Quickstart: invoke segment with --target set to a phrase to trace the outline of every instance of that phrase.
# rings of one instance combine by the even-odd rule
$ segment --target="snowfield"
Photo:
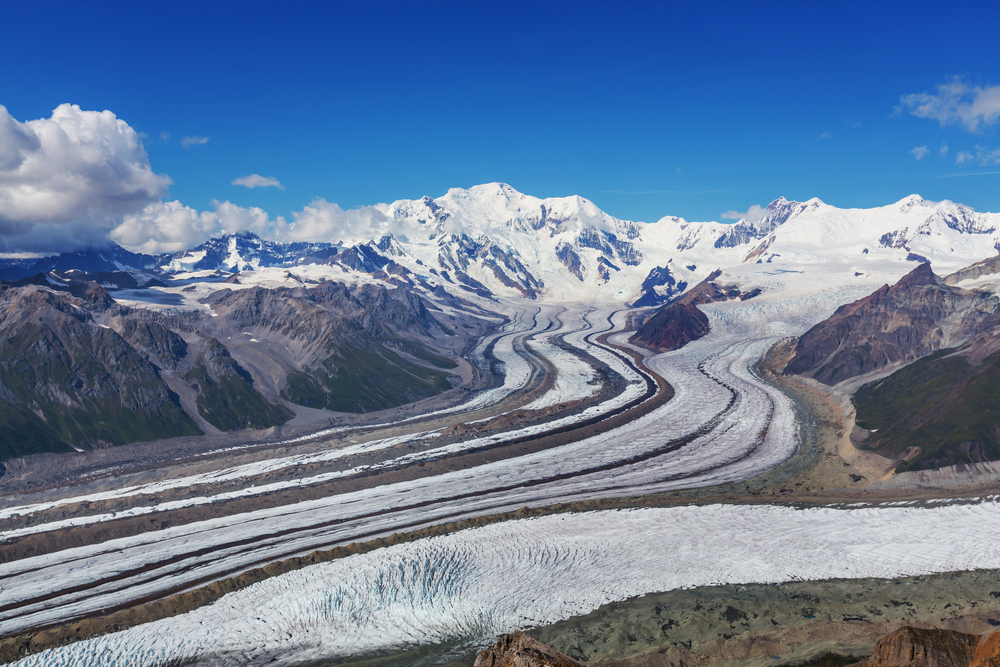
[[[508,522],[397,546],[310,567],[266,580],[187,614],[37,654],[14,664],[24,667],[73,665],[144,666],[168,664],[288,665],[454,640],[472,648],[485,645],[502,633],[553,622],[590,611],[606,603],[674,588],[726,583],[760,583],[829,578],[887,577],[1000,567],[1000,504],[992,500],[974,504],[946,504],[931,508],[889,507],[795,509],[786,507],[724,505],[584,513]]]

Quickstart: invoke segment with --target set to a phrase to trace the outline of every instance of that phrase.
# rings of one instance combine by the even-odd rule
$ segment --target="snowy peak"
[[[715,248],[729,248],[734,247],[762,239],[792,218],[806,211],[816,208],[823,204],[819,199],[813,199],[805,203],[801,203],[787,200],[782,196],[767,205],[760,216],[742,219],[733,225],[729,230],[716,240]]]
[[[689,221],[669,216],[650,224],[613,218],[582,196],[535,198],[500,182],[463,189],[450,189],[445,195],[376,205],[377,214],[350,228],[351,243],[309,242],[285,243],[263,239],[249,232],[223,236],[172,256],[148,257],[113,248],[39,260],[34,273],[77,268],[87,271],[153,269],[190,280],[199,277],[179,275],[197,271],[256,272],[239,278],[239,284],[283,284],[292,278],[300,284],[332,278],[391,284],[406,283],[431,294],[443,291],[492,299],[521,298],[560,301],[605,301],[652,306],[677,297],[720,267],[743,289],[817,281],[825,286],[866,281],[893,282],[913,268],[912,262],[931,261],[938,273],[949,273],[996,254],[1000,217],[948,201],[932,202],[913,195],[890,205],[868,209],[840,209],[813,198],[801,203],[780,197],[734,224]],[[27,276],[24,265],[9,265],[2,275],[15,271]]]

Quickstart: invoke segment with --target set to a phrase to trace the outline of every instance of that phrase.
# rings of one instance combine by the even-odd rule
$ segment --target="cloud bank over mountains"
[[[212,201],[214,210],[200,212],[177,201],[162,201],[169,195],[170,177],[153,172],[139,133],[110,111],[84,111],[78,105],[62,104],[53,111],[51,117],[21,123],[0,105],[0,253],[56,253],[103,245],[112,241],[134,251],[153,253],[182,251],[220,234],[251,231],[263,237],[279,240],[333,239],[354,240],[374,228],[389,227],[389,219],[375,207],[347,210],[319,198],[292,215],[291,223],[280,215],[273,219],[260,207],[242,207],[227,201]],[[285,188],[276,178],[253,174],[232,180],[236,186]],[[206,137],[184,137],[184,147],[207,143]]]
[[[109,232],[121,223],[123,217],[159,200],[168,194],[170,178],[153,172],[139,134],[111,112],[82,111],[77,105],[63,104],[54,110],[50,118],[19,122],[0,105],[0,252],[43,252],[55,249],[72,249],[106,242]]]
[[[408,232],[391,205],[381,204],[347,209],[319,197],[287,217],[270,215],[260,207],[243,207],[228,201],[211,200],[212,210],[199,211],[169,197],[170,177],[153,171],[143,144],[143,136],[110,111],[86,111],[74,104],[62,104],[47,118],[20,122],[0,105],[0,254],[55,254],[115,242],[133,251],[155,254],[189,249],[215,236],[250,230],[265,239],[281,241],[319,241],[357,243],[388,233],[404,235]],[[902,95],[897,112],[938,121],[942,125],[956,125],[976,135],[1000,120],[1000,86],[974,86],[956,77],[938,86],[936,92]],[[972,163],[988,166],[1000,164],[1000,149],[979,145],[954,152],[957,167]],[[250,188],[286,188],[277,178],[253,173],[232,179],[230,184]],[[757,223],[767,211],[756,204],[744,212],[730,210],[721,214],[722,218]],[[601,230],[606,222],[598,209],[588,202],[574,214],[595,219],[580,220]],[[181,138],[183,148],[206,144],[209,137],[193,136]],[[931,152],[925,144],[909,151],[918,162]],[[940,155],[948,153],[948,144],[941,144]],[[159,138],[168,143],[171,135],[163,132]],[[483,220],[488,226],[499,221]]]
[[[280,216],[271,219],[266,211],[258,207],[242,207],[227,201],[213,201],[214,210],[201,212],[178,201],[155,202],[135,213],[126,215],[121,223],[107,234],[109,239],[130,250],[150,254],[187,250],[215,236],[250,231],[265,239],[285,241],[304,241],[317,240],[353,242],[365,241],[382,231],[389,232],[395,229],[389,218],[375,207],[363,207],[346,210],[323,199],[316,199],[301,211],[292,213],[292,223]]]

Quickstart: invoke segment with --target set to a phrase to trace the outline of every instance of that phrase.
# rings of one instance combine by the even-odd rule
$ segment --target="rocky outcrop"
[[[975,279],[987,275],[1000,273],[1000,255],[976,263],[944,277],[944,283],[947,285],[954,285],[964,280]]]
[[[478,653],[473,667],[587,667],[583,664],[532,638],[520,631],[515,632],[504,635],[491,647]]]
[[[970,667],[981,638],[977,635],[942,629],[923,629],[905,626],[877,640],[872,656],[858,663],[854,667]]]
[[[986,292],[961,289],[943,284],[933,273],[929,264],[923,263],[892,286],[886,285],[867,297],[841,307],[829,318],[803,334],[796,343],[795,353],[785,370],[786,374],[804,375],[829,385],[877,370],[891,364],[912,362],[940,349],[959,343],[987,327],[996,309],[996,299]]]
[[[969,667],[1000,667],[1000,632],[994,632],[982,638],[977,647]]]
[[[680,297],[660,308],[640,326],[628,341],[659,352],[679,349],[688,343],[709,334],[710,328],[708,317],[696,306],[703,304],[737,298],[745,300],[759,294],[761,290],[757,289],[743,293],[738,286],[716,283],[722,270],[715,270],[707,278]]]
[[[582,262],[579,256],[568,243],[563,242],[556,246],[556,255],[559,260],[567,269],[572,274],[580,281],[584,281]]]
[[[686,290],[689,283],[682,281],[677,281],[672,274],[668,266],[652,268],[640,287],[641,296],[632,303],[632,307],[637,308],[655,306],[669,301]]]

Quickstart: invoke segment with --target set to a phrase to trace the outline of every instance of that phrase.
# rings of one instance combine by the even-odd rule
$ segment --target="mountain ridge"
[[[565,301],[599,299],[653,307],[667,302],[718,268],[752,278],[729,278],[749,290],[766,280],[767,265],[854,264],[844,269],[860,276],[886,272],[893,281],[908,271],[904,262],[929,260],[950,270],[968,266],[1000,248],[1000,214],[982,213],[949,201],[929,202],[914,194],[890,205],[868,209],[838,209],[815,198],[802,202],[776,198],[757,216],[746,216],[734,223],[692,222],[668,215],[652,223],[617,219],[580,196],[541,199],[519,192],[505,183],[490,183],[465,189],[453,188],[443,196],[375,205],[370,222],[344,230],[343,238],[288,242],[245,232],[214,238],[189,250],[165,256],[137,255],[117,246],[26,262],[12,259],[0,271],[0,281],[56,270],[149,272],[162,276],[189,276],[201,271],[242,272],[308,266],[328,267],[326,273],[353,272],[373,275],[391,261],[431,287],[450,289],[456,282],[483,297]]]

